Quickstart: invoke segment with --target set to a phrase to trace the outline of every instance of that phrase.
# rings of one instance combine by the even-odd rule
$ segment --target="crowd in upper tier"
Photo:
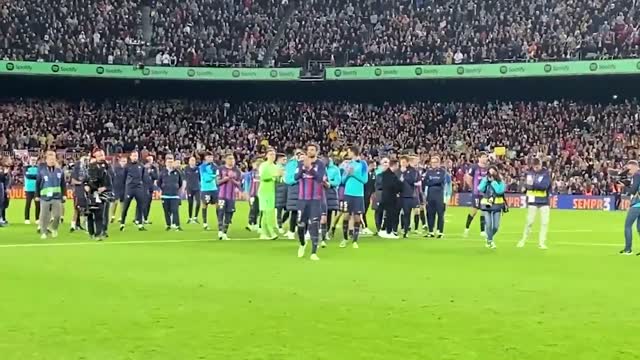
[[[522,184],[523,167],[534,157],[542,158],[554,175],[554,190],[563,193],[607,193],[613,190],[608,170],[619,168],[625,160],[638,158],[640,103],[635,101],[607,104],[589,104],[564,101],[543,102],[483,103],[435,103],[421,102],[394,104],[267,102],[228,103],[224,101],[168,100],[156,101],[144,100],[108,101],[57,101],[17,99],[0,101],[0,152],[11,156],[15,150],[26,149],[37,152],[46,149],[65,150],[67,154],[81,154],[98,147],[115,154],[137,150],[150,152],[160,157],[169,152],[183,159],[195,153],[207,150],[218,154],[233,152],[241,163],[247,164],[269,145],[283,152],[314,142],[320,145],[322,153],[340,157],[348,144],[358,144],[369,159],[407,153],[418,154],[425,163],[432,154],[452,161],[456,184],[462,188],[462,174],[481,152],[496,152],[496,148],[506,147],[505,155],[497,157],[508,177],[510,189],[517,191]]]
[[[41,0],[13,0],[0,3],[0,59],[98,63],[131,64],[151,58],[159,65],[194,66],[257,66],[264,62],[272,66],[306,66],[311,60],[322,60],[335,65],[397,64],[441,64],[619,58],[638,57],[640,47],[640,26],[634,0],[331,0],[187,0],[183,1],[97,0],[60,0],[55,3]],[[270,43],[274,46],[273,56],[268,55]]]

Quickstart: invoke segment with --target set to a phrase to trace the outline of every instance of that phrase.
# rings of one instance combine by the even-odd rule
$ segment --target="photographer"
[[[490,166],[486,176],[482,178],[477,188],[481,196],[480,203],[480,207],[485,218],[486,222],[487,243],[486,246],[495,250],[496,246],[494,240],[495,235],[499,229],[501,213],[506,210],[504,194],[506,186],[500,175],[496,166]]]
[[[622,183],[625,185],[624,191],[630,198],[630,206],[625,221],[624,233],[625,235],[625,248],[620,253],[624,255],[632,255],[632,242],[633,238],[632,227],[635,221],[639,233],[640,231],[640,174],[638,161],[632,160],[627,163],[628,175],[630,179]]]
[[[111,187],[111,179],[106,169],[100,161],[95,158],[91,158],[87,171],[87,179],[84,184],[86,208],[84,209],[87,217],[87,226],[90,237],[99,241],[103,240],[105,231],[106,219],[105,215],[106,205],[109,200],[109,194],[107,190]]]

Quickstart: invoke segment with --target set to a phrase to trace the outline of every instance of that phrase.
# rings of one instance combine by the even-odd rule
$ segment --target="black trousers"
[[[399,221],[399,217],[400,205],[398,199],[394,199],[379,203],[379,209],[384,215],[384,226],[383,230],[389,233],[397,232]]]
[[[37,222],[39,219],[40,212],[40,208],[39,203],[35,202],[36,193],[30,191],[25,193],[26,197],[26,202],[24,212],[24,216],[25,220],[30,220],[31,207],[32,201],[35,205],[35,221]]]
[[[401,219],[401,223],[402,229],[404,233],[408,233],[411,228],[411,217],[413,210],[415,207],[415,202],[414,198],[400,198],[400,209],[402,212]]]
[[[97,209],[91,209],[87,215],[87,221],[88,231],[91,236],[98,236],[104,234],[106,230],[104,226],[105,222],[104,223],[105,218],[104,213],[105,209],[105,205],[106,204],[102,203],[97,205]]]
[[[249,225],[259,225],[259,214],[260,216],[259,200],[258,196],[254,196],[254,201],[250,208],[249,217]]]
[[[123,206],[122,210],[121,219],[121,224],[124,225],[126,220],[127,214],[132,201],[135,199],[136,203],[136,220],[138,224],[142,224],[144,220],[143,217],[145,209],[146,209],[147,191],[140,189],[132,189],[127,192]]]
[[[445,205],[443,199],[427,199],[427,221],[429,232],[434,232],[434,226],[436,223],[436,216],[437,218],[437,229],[440,233],[444,233],[444,223]]]
[[[179,211],[180,199],[162,199],[162,203],[164,212],[166,226],[174,225],[178,227],[180,226]]]

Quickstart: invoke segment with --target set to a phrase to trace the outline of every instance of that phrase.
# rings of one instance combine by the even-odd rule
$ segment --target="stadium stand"
[[[274,0],[219,1],[203,0],[152,2],[129,0],[76,1],[62,0],[59,6],[49,7],[43,0],[19,0],[0,4],[0,59],[111,64],[133,64],[140,63],[181,66],[305,66],[317,62],[340,66],[408,64],[447,64],[625,58],[637,58],[640,42],[640,35],[634,1],[553,0],[523,1],[494,0],[481,2],[454,0],[317,0],[301,2]]]
[[[437,103],[419,102],[399,104],[384,104],[271,102],[231,103],[224,101],[168,100],[144,101],[49,101],[32,99],[7,101],[0,105],[0,151],[9,157],[17,150],[26,150],[37,153],[45,149],[56,149],[70,157],[77,156],[96,147],[105,148],[110,155],[135,150],[146,150],[161,156],[170,152],[182,158],[206,149],[214,150],[218,154],[231,151],[246,164],[269,144],[283,150],[302,146],[311,141],[319,143],[324,151],[339,156],[347,144],[359,143],[370,158],[403,153],[417,153],[426,161],[430,155],[437,154],[453,162],[456,185],[462,189],[462,176],[470,161],[475,159],[478,153],[502,146],[507,148],[503,163],[509,176],[510,190],[516,192],[522,187],[522,170],[532,155],[545,158],[554,174],[556,192],[604,194],[614,190],[607,173],[608,168],[617,168],[624,160],[637,157],[633,145],[640,141],[640,134],[637,129],[639,104],[635,102],[604,104],[591,104],[566,101],[495,103]]]

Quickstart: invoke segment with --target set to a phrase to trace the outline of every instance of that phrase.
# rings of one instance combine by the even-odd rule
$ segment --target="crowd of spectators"
[[[218,154],[233,152],[241,163],[247,164],[268,146],[274,146],[282,151],[304,146],[307,142],[318,142],[323,153],[339,157],[349,143],[360,145],[367,157],[372,159],[406,153],[418,154],[425,163],[432,154],[452,161],[456,186],[464,190],[462,177],[471,162],[483,151],[493,153],[497,147],[506,147],[505,154],[496,158],[504,168],[511,191],[521,188],[523,171],[532,157],[542,158],[553,173],[555,192],[604,194],[612,190],[608,171],[620,168],[625,160],[638,157],[640,103],[634,101],[606,104],[575,103],[570,101],[495,103],[442,103],[362,104],[348,103],[252,102],[232,103],[220,101],[174,100],[81,101],[8,100],[0,102],[0,152],[10,156],[17,150],[40,151],[44,149],[54,149],[66,154],[81,154],[98,147],[106,150],[109,155],[138,150],[151,152],[160,157],[170,152],[182,159],[208,149]]]
[[[258,66],[267,56],[267,49],[281,27],[285,30],[276,45],[275,58],[265,61],[274,66],[306,66],[311,59],[338,65],[399,64],[438,64],[624,58],[637,57],[640,49],[640,25],[633,0],[393,0],[320,0],[296,1],[293,15],[288,17],[289,0],[195,0],[154,2],[147,13],[141,9],[150,2],[135,0],[60,0],[54,4],[40,0],[17,0],[0,3],[0,59],[127,64],[155,57],[155,63],[161,65],[214,66]],[[148,25],[148,42],[143,41],[145,20]]]

